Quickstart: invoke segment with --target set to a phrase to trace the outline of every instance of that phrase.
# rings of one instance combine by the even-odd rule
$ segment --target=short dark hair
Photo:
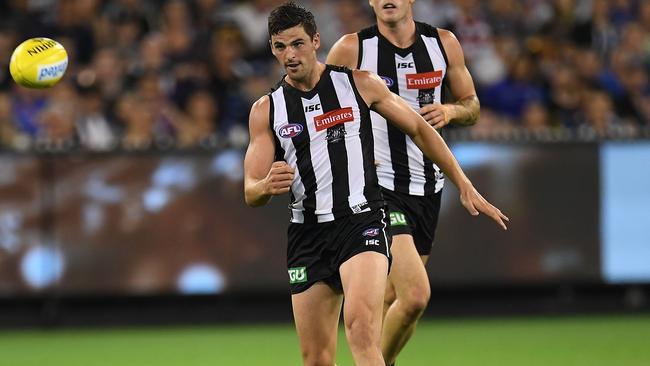
[[[287,29],[300,25],[302,25],[305,31],[312,39],[317,32],[317,28],[313,14],[305,8],[298,5],[291,1],[289,1],[274,9],[271,13],[268,19],[268,27],[269,37],[277,34]]]

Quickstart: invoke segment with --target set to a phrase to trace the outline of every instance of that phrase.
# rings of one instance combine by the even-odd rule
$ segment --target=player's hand
[[[289,192],[291,186],[293,182],[295,169],[291,167],[284,161],[275,161],[272,165],[265,179],[266,190],[267,194],[274,195],[278,195]]]
[[[468,186],[461,190],[461,203],[471,215],[476,216],[482,213],[486,215],[492,219],[505,230],[507,230],[506,222],[510,219],[505,215],[496,207],[489,203],[470,183]]]
[[[425,105],[420,109],[419,113],[430,125],[436,129],[439,129],[450,123],[451,117],[450,119],[449,107],[443,104],[435,103]]]

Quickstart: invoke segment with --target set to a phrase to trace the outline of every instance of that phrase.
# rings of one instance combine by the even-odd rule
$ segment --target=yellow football
[[[68,62],[68,56],[64,47],[59,43],[54,40],[47,38],[31,38],[21,43],[14,51],[10,60],[10,73],[17,84],[30,88],[47,88],[56,84],[63,76],[67,68]]]

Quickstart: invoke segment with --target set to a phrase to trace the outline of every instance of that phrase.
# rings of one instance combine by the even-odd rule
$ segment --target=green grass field
[[[578,366],[650,366],[650,316],[613,317],[470,319],[428,320],[422,322],[416,334],[398,361],[398,366],[464,366],[468,365],[485,366]],[[124,366],[261,365],[300,365],[296,336],[291,325],[268,326],[212,326],[185,328],[127,328],[48,330],[42,331],[0,330],[0,366]],[[337,362],[339,366],[354,365],[341,333]]]

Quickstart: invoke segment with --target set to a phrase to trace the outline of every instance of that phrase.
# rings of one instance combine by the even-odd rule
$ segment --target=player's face
[[[299,25],[280,32],[271,36],[271,46],[272,52],[280,64],[284,66],[289,77],[294,80],[303,80],[310,74],[317,62],[316,51],[320,45],[319,33],[316,33],[312,40],[304,29],[303,25]]]
[[[375,13],[378,21],[389,23],[394,23],[412,15],[412,11],[411,7],[415,0],[368,0]]]

